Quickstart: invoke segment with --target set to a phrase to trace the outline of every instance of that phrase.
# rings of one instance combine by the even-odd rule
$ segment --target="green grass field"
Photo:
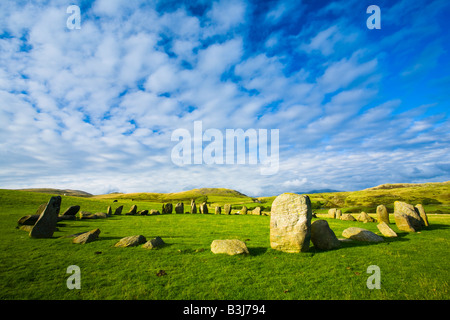
[[[22,191],[0,190],[0,299],[225,299],[229,300],[336,299],[449,299],[450,263],[450,216],[445,214],[429,214],[430,227],[413,234],[401,232],[391,224],[400,237],[376,244],[345,242],[340,249],[329,251],[317,251],[312,244],[308,253],[290,254],[271,250],[269,240],[270,216],[180,214],[149,216],[115,216],[105,219],[65,221],[58,224],[59,229],[51,239],[31,239],[26,232],[15,228],[21,215],[34,214],[39,205],[48,201],[51,195]],[[80,205],[82,210],[93,212],[105,212],[108,205],[117,206],[124,205],[124,213],[135,203],[139,209],[161,209],[161,203],[126,199],[113,203],[111,199],[85,198],[62,196],[62,211],[71,205]],[[215,255],[210,250],[210,243],[216,239],[239,239],[245,241],[250,251],[248,256]],[[148,250],[141,247],[115,249],[114,244],[122,237],[141,234],[148,239],[159,236],[168,244],[159,250]],[[86,245],[72,244],[70,239],[63,236],[90,230],[100,227],[101,233],[99,239]],[[351,226],[357,226],[379,233],[376,224],[327,219],[332,229],[340,238],[343,230]],[[67,269],[72,264],[81,268],[81,290],[69,290],[66,285]],[[381,269],[381,289],[368,289],[366,283],[368,276],[367,267],[375,264]],[[159,270],[164,270],[167,275],[157,276]]]

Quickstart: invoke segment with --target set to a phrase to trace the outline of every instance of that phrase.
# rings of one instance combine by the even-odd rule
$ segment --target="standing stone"
[[[119,207],[115,209],[114,215],[121,215],[123,209],[123,205],[119,206]]]
[[[380,223],[384,222],[387,224],[389,224],[390,223],[389,218],[389,214],[385,205],[379,205],[376,210],[377,218],[378,222]]]
[[[351,227],[346,229],[341,233],[344,237],[352,240],[370,242],[381,242],[385,240],[383,238],[368,230],[361,228],[353,227]]]
[[[274,199],[271,209],[270,232],[270,238],[271,248],[282,251],[292,253],[304,252],[308,250],[311,236],[311,226],[312,212],[310,198],[305,195],[301,195],[290,193],[283,193]]]
[[[173,207],[172,203],[166,203],[168,204],[163,204],[162,211],[163,214],[172,214],[173,208]]]
[[[311,240],[314,245],[317,249],[324,250],[330,250],[334,249],[339,248],[341,244],[334,233],[329,226],[327,220],[315,220],[311,225]]]
[[[184,213],[184,204],[182,203],[177,203],[175,207],[175,212],[176,214],[180,214]]]
[[[191,207],[190,212],[191,214],[195,214],[197,213],[197,209],[194,199],[192,199],[191,202]]]
[[[100,229],[97,228],[88,232],[83,233],[74,238],[72,242],[75,243],[81,244],[85,244],[93,241],[97,239],[100,233]]]
[[[240,211],[241,216],[242,215],[246,215],[248,211],[248,208],[245,206],[244,205]]]
[[[404,202],[398,201],[394,201],[394,216],[396,225],[399,230],[410,232],[416,232],[422,228],[422,224],[421,219],[419,215],[415,210],[413,206]]]
[[[216,215],[220,215],[221,213],[221,207],[220,206],[216,206],[215,209],[215,213]]]
[[[422,204],[418,204],[415,206],[415,210],[419,215],[421,219],[423,227],[424,226],[429,226],[429,224],[428,219]]]
[[[261,215],[261,207],[256,207],[252,210],[252,214],[255,215]]]
[[[383,236],[388,237],[397,237],[397,234],[391,229],[387,223],[383,221],[377,225],[378,230],[382,233]]]
[[[65,210],[62,214],[62,216],[75,216],[78,212],[80,210],[80,206],[78,205],[74,205],[76,206],[71,206]]]
[[[342,211],[339,209],[337,209],[336,212],[336,219],[340,219],[340,218],[342,215]]]
[[[29,233],[30,237],[37,238],[51,238],[56,228],[56,225],[61,204],[61,196],[53,196],[49,201],[45,209],[40,216],[33,228]]]
[[[229,204],[225,204],[224,207],[224,212],[226,215],[230,215],[231,213],[231,205]]]
[[[204,202],[199,206],[200,210],[200,213],[204,214],[208,214],[208,209],[207,204],[208,203]]]
[[[127,215],[136,215],[137,213],[137,205],[132,205],[132,207],[130,209],[128,213],[125,214]]]
[[[111,206],[108,206],[106,214],[109,216],[113,215],[112,214],[112,210]]]
[[[245,254],[249,254],[249,252],[245,242],[242,241],[237,239],[229,239],[225,240],[214,240],[211,244],[211,251],[215,254],[222,254],[222,253],[230,255]]]
[[[336,208],[331,208],[333,209],[329,209],[328,213],[328,217],[334,219],[336,218]]]

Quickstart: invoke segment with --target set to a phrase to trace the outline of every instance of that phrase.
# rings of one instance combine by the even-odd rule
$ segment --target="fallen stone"
[[[100,228],[99,230],[98,228],[93,230],[80,234],[82,235],[79,235],[72,240],[73,243],[81,244],[85,244],[93,241],[97,239],[100,233]]]
[[[160,215],[161,214],[158,210],[152,209],[151,209],[149,214],[152,215]]]
[[[108,217],[107,213],[103,212],[98,212],[94,214],[93,217],[94,219],[99,218],[106,218]]]
[[[136,236],[131,236],[120,239],[115,245],[115,247],[130,247],[137,246],[146,242],[146,238],[144,236],[140,235],[134,235]]]
[[[397,237],[397,234],[391,229],[387,223],[383,221],[377,225],[378,230],[382,233],[383,236],[388,237]]]
[[[350,214],[342,214],[340,220],[345,221],[358,221]]]
[[[230,255],[245,254],[249,254],[249,252],[245,242],[242,241],[237,239],[233,239],[231,240],[214,240],[211,244],[211,251],[216,254],[226,254]]]
[[[35,222],[36,223],[40,216],[41,215],[28,215],[21,217],[18,221],[18,225],[27,225],[34,226]]]
[[[361,212],[357,220],[358,221],[366,223],[369,222],[375,222],[375,219],[374,219],[367,214],[367,213],[363,211],[364,212]]]
[[[156,237],[156,238],[150,240],[145,243],[144,242],[143,248],[150,249],[160,248],[161,247],[165,245],[165,242],[160,237]]]
[[[79,212],[80,208],[79,204],[74,206],[71,206],[64,211],[61,216],[74,216]]]
[[[270,238],[271,248],[280,251],[292,253],[304,252],[308,250],[311,236],[311,224],[312,214],[311,203],[309,197],[305,195],[301,195],[290,193],[285,193],[276,197],[272,204],[271,210],[270,231]]]
[[[137,213],[140,215],[148,215],[149,213],[150,212],[146,209],[144,210],[142,210]]]
[[[324,250],[330,250],[335,249],[340,247],[340,242],[334,233],[329,226],[327,220],[315,220],[311,225],[311,240],[314,245],[317,249]]]
[[[346,229],[341,233],[344,237],[352,240],[368,242],[381,242],[385,240],[383,238],[368,230],[361,228],[353,227],[351,227]]]

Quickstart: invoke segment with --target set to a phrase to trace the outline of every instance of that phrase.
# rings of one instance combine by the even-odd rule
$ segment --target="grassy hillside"
[[[131,193],[123,194],[117,193],[93,196],[96,199],[124,199],[155,202],[161,203],[170,202],[182,202],[186,204],[190,203],[191,199],[194,199],[198,203],[205,201],[214,204],[223,204],[228,203],[235,204],[254,203],[253,199],[235,190],[220,188],[201,188],[175,193]]]
[[[64,189],[44,188],[29,188],[27,189],[18,189],[21,191],[26,191],[30,192],[43,193],[50,194],[71,196],[82,197],[90,197],[93,195],[92,194],[79,190]]]
[[[324,212],[330,208],[341,208],[344,212],[355,213],[363,211],[375,213],[377,205],[384,204],[392,213],[394,201],[402,201],[413,204],[422,203],[428,212],[437,213],[450,213],[450,181],[437,183],[411,184],[386,184],[358,191],[317,193],[309,194],[313,205],[313,209],[319,213]],[[188,206],[192,198],[198,203],[206,201],[212,206],[222,206],[227,203],[232,204],[235,209],[239,209],[244,205],[250,208],[261,206],[268,212],[276,196],[255,198],[249,197],[235,190],[220,188],[203,188],[175,193],[114,193],[94,196],[82,191],[51,189],[25,189],[29,191],[70,196],[89,197],[93,199],[126,202],[132,201],[151,202],[157,204],[182,202]]]
[[[352,299],[449,299],[449,259],[450,219],[449,215],[429,215],[430,226],[417,233],[410,234],[400,231],[391,223],[399,238],[386,239],[381,243],[343,242],[340,249],[328,251],[317,250],[311,243],[309,252],[297,254],[284,253],[270,249],[269,236],[270,216],[179,214],[148,216],[113,216],[105,219],[62,221],[51,239],[31,239],[26,232],[15,228],[20,216],[34,213],[39,205],[48,201],[49,194],[0,189],[0,300],[17,299],[81,299],[85,300],[116,299],[200,300],[205,299],[247,300]],[[139,209],[160,208],[160,203],[126,199],[117,200],[62,196],[62,210],[71,205],[80,205],[82,210],[93,212],[105,211],[106,207],[124,205],[125,212],[135,203]],[[210,250],[211,242],[216,239],[239,239],[246,242],[250,254],[246,256],[215,255]],[[141,247],[115,248],[114,244],[123,237],[142,234],[149,240],[159,235],[168,244],[159,250],[149,250]],[[337,236],[341,238],[343,230],[349,227],[362,227],[379,234],[376,223],[351,222],[325,218]],[[72,244],[68,235],[95,229],[99,228],[101,232],[98,240],[85,245]],[[79,266],[81,273],[81,290],[69,290],[65,284],[69,276],[66,270],[71,265]],[[369,276],[367,270],[373,264],[381,269],[381,290],[368,290],[366,283]],[[165,275],[159,276],[162,269]]]
[[[343,208],[345,212],[360,212],[362,211],[375,212],[378,205],[382,204],[387,206],[388,210],[393,210],[393,203],[396,201],[403,201],[414,205],[420,203],[427,207],[427,209],[435,213],[450,213],[450,181],[439,183],[409,184],[391,184],[383,185],[359,191],[323,193],[308,194],[313,204],[314,209]],[[270,206],[276,196],[269,197],[257,198],[264,204]]]

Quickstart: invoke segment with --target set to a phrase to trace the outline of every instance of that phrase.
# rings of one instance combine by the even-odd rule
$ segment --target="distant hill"
[[[27,189],[18,189],[16,190],[23,191],[27,191],[32,192],[43,193],[61,195],[71,196],[82,197],[92,197],[93,195],[89,193],[82,191],[78,190],[64,189],[44,188],[29,188]]]
[[[342,191],[330,189],[316,189],[318,190],[313,190],[302,192],[296,192],[299,194],[308,194],[325,193],[340,192]]]
[[[445,181],[447,182],[440,182],[420,183],[415,184],[411,183],[404,183],[388,184],[384,184],[374,187],[365,189],[363,189],[367,191],[374,190],[388,189],[407,188],[412,188],[410,187],[417,188],[422,188],[438,186],[450,186],[450,181]]]
[[[195,189],[174,193],[115,193],[93,196],[93,198],[102,199],[129,199],[142,201],[161,202],[190,202],[191,198],[197,202],[208,201],[209,203],[218,202],[241,203],[250,202],[254,199],[238,191],[224,188],[201,188],[199,189]]]

